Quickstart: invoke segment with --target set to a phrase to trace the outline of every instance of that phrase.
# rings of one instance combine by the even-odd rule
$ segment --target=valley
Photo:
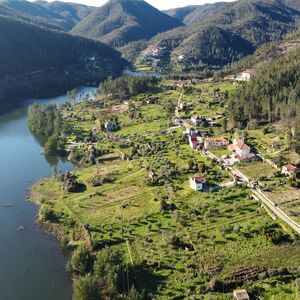
[[[4,242],[0,250],[1,270],[1,298],[6,300],[63,299],[85,300],[116,299],[140,300],[151,299],[298,299],[300,294],[300,105],[300,49],[299,26],[300,14],[298,0],[244,0],[191,5],[161,11],[144,0],[108,0],[101,7],[57,1],[0,0],[0,140],[2,154],[2,195],[0,200],[1,230]]]

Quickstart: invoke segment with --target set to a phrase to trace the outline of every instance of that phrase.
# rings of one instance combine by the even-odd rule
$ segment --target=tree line
[[[56,105],[42,105],[34,104],[29,107],[28,114],[28,125],[31,131],[35,134],[41,137],[41,140],[45,147],[45,154],[51,155],[60,154],[64,154],[65,139],[63,136],[70,132],[70,129],[67,122],[63,118],[61,112]]]
[[[125,98],[130,96],[134,96],[147,91],[151,88],[155,88],[160,81],[160,79],[154,76],[150,77],[142,77],[125,76],[114,79],[110,77],[99,86],[99,91],[102,95],[106,97],[119,98]]]
[[[254,78],[249,82],[239,87],[235,96],[231,99],[229,112],[233,126],[238,127],[246,126],[251,121],[256,120],[259,122],[270,123],[290,118],[295,118],[300,112],[299,98],[300,92],[300,49],[291,54],[278,59],[261,67]]]

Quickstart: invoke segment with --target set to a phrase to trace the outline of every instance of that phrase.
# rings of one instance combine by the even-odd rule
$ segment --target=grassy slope
[[[128,123],[117,135],[133,139],[160,140],[167,142],[169,146],[160,152],[159,156],[168,158],[182,170],[179,176],[169,179],[176,188],[174,195],[166,186],[148,186],[145,181],[148,174],[144,167],[150,164],[155,164],[157,158],[152,156],[126,161],[118,159],[119,153],[116,149],[109,154],[103,157],[103,161],[98,168],[101,173],[112,174],[115,181],[97,188],[90,186],[89,180],[97,167],[81,168],[76,171],[79,181],[87,184],[87,189],[84,193],[65,194],[61,191],[59,182],[55,179],[44,180],[36,184],[32,190],[33,197],[42,204],[41,211],[46,207],[50,207],[55,216],[55,226],[65,231],[75,244],[82,240],[82,222],[88,228],[96,248],[108,245],[128,250],[125,240],[129,240],[130,250],[136,272],[136,285],[155,293],[159,299],[186,298],[191,294],[196,295],[202,293],[205,298],[209,298],[210,293],[207,289],[209,278],[215,278],[231,280],[241,271],[255,270],[259,272],[272,268],[297,267],[300,262],[300,247],[296,244],[272,245],[261,232],[260,228],[266,221],[273,222],[262,208],[250,197],[247,190],[236,187],[215,193],[195,193],[188,186],[188,177],[194,173],[184,171],[190,159],[195,159],[200,163],[204,163],[211,168],[211,172],[220,172],[221,176],[220,180],[228,181],[230,177],[216,166],[212,166],[205,158],[191,150],[184,141],[177,139],[182,135],[181,128],[172,135],[157,131],[157,127],[153,127],[153,123],[165,119],[163,107],[158,104],[143,106],[140,100],[148,95],[141,95],[134,99],[135,104],[143,110],[144,123],[129,125],[125,112],[118,116],[122,124]],[[295,291],[292,277],[282,276],[277,278],[258,280],[242,285],[246,288],[257,286],[265,299],[293,299]],[[197,104],[197,93],[185,94],[185,100],[196,104],[194,111],[209,115],[206,106],[214,93],[214,89],[218,87],[221,91],[232,90],[234,86],[222,84],[201,84],[196,87],[202,90],[201,96],[206,103]],[[167,194],[178,209],[173,212],[162,213],[159,200],[162,192]],[[88,116],[83,121],[75,121],[78,133],[85,135],[95,124]],[[93,115],[93,108],[81,103],[73,108],[77,116]],[[193,252],[171,246],[171,240],[174,235],[178,236],[183,244],[195,246]],[[157,93],[162,102],[168,99],[177,100],[179,91]],[[232,293],[214,294],[215,299],[232,299]],[[146,137],[142,135],[153,130],[153,134]],[[220,134],[220,128],[215,128],[215,134]],[[216,107],[212,112],[222,109]],[[115,157],[111,162],[106,159]],[[159,124],[165,128],[168,124]],[[120,229],[125,230],[122,236]],[[71,227],[73,221],[76,225]]]

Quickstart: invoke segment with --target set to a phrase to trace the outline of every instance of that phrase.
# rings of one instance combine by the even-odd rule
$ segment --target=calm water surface
[[[0,112],[0,300],[66,300],[71,298],[71,281],[67,275],[65,269],[68,257],[63,254],[57,241],[44,233],[35,223],[37,212],[36,206],[25,201],[26,197],[25,190],[34,182],[40,178],[50,176],[53,163],[57,163],[58,169],[63,170],[72,169],[72,164],[60,161],[48,162],[42,154],[42,147],[29,131],[27,125],[27,107],[34,102],[41,103],[61,103],[65,101],[66,95],[57,98],[23,101],[18,108],[11,108],[5,112]],[[87,93],[93,90],[90,88],[84,88],[83,92]],[[5,208],[6,204],[11,204],[14,206]],[[24,227],[24,231],[19,229]]]

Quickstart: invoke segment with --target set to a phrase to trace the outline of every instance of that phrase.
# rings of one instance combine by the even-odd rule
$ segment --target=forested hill
[[[185,23],[185,18],[199,7],[201,7],[198,5],[190,5],[188,6],[182,7],[170,9],[171,10],[162,11],[172,17],[176,18],[182,22]]]
[[[95,7],[88,6],[80,4],[72,3],[61,2],[59,1],[50,2],[39,0],[41,1],[36,1],[35,3],[68,20],[69,23],[72,28],[80,21],[89,15],[95,8]]]
[[[290,120],[300,115],[300,105],[299,101],[300,89],[300,47],[299,46],[294,51],[264,65],[258,69],[254,78],[239,89],[236,94],[230,105],[231,119],[234,126],[244,127],[250,122],[265,122],[272,123],[281,120]]]
[[[225,8],[225,7],[230,5],[230,3],[222,2],[218,2],[214,3],[208,3],[203,5],[189,6],[173,9],[164,12],[167,14],[178,19],[184,23],[189,24],[203,20],[203,19],[208,17],[215,13],[219,10]]]
[[[264,43],[281,39],[286,33],[295,29],[297,25],[297,20],[300,16],[299,12],[284,5],[281,0],[240,0],[240,1],[232,3],[200,21],[187,26],[183,29],[179,30],[175,29],[157,36],[149,43],[151,47],[161,47],[165,46],[169,52],[172,64],[176,64],[178,55],[185,55],[185,61],[180,64],[185,69],[202,68],[213,65],[221,66],[241,58],[246,55],[251,54],[258,47]]]
[[[50,91],[54,93],[60,92],[69,88],[90,83],[98,83],[110,75],[115,76],[121,73],[125,63],[118,52],[105,45],[98,42],[79,37],[75,37],[61,32],[52,31],[33,26],[29,24],[2,17],[0,17],[0,98],[9,97],[7,98],[24,97],[30,95],[39,95]]]
[[[143,0],[111,0],[103,6],[95,10],[86,18],[79,22],[71,32],[74,34],[80,35],[96,39],[115,47],[119,47],[131,42],[145,39],[149,39],[158,33],[166,31],[179,26],[183,25],[180,21],[165,14],[153,7]]]
[[[14,17],[16,19],[21,19],[24,21],[34,23],[38,25],[42,25],[44,27],[52,28],[65,31],[68,31],[75,25],[65,17],[58,14],[46,8],[35,3],[30,2],[25,0],[0,0],[0,6],[5,8],[10,11],[10,17]]]
[[[286,5],[296,10],[300,11],[300,1],[298,0],[283,0]]]
[[[223,68],[221,72],[224,75],[236,75],[246,69],[250,69],[254,71],[254,72],[262,66],[262,65],[270,63],[270,62],[283,56],[285,56],[294,51],[298,48],[300,48],[300,31],[288,34],[288,35],[282,40],[265,44],[256,50],[254,54],[246,57],[230,65]]]

